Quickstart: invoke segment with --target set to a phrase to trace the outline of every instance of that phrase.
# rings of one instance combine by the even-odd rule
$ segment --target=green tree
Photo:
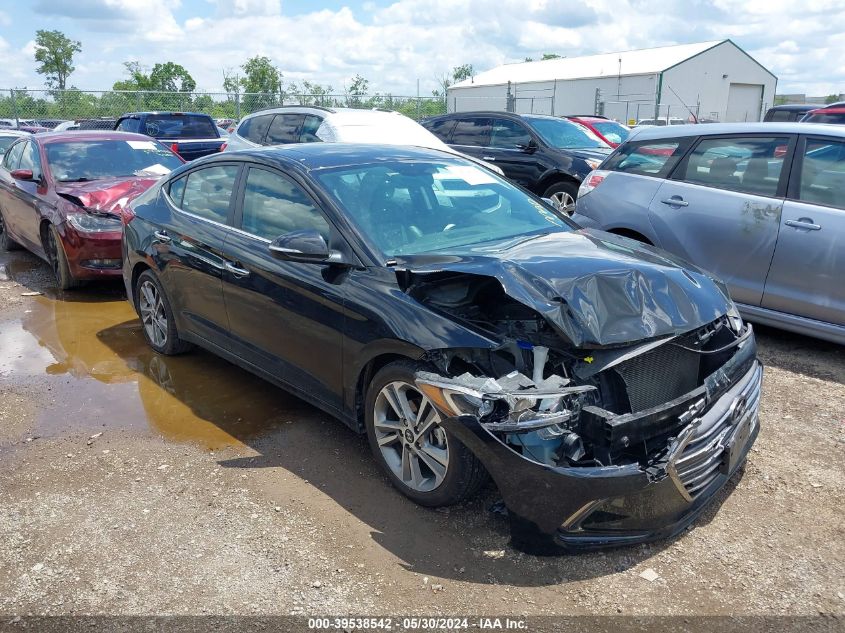
[[[344,90],[346,98],[346,105],[349,107],[361,107],[363,104],[361,98],[367,95],[369,88],[369,81],[357,73],[352,79],[348,88]]]
[[[840,100],[840,95],[838,94],[832,94],[825,97],[824,104],[829,104],[834,103]]]
[[[75,69],[73,62],[74,54],[81,52],[81,42],[70,39],[58,30],[49,31],[37,29],[35,41],[35,60],[40,64],[36,70],[39,74],[45,75],[46,83],[49,87],[64,90],[69,76]]]
[[[193,92],[196,87],[196,83],[188,71],[181,65],[171,62],[166,62],[162,64],[156,63],[149,76],[149,82],[153,90],[167,91],[172,92]]]
[[[275,95],[280,92],[282,75],[274,65],[269,57],[256,55],[245,62],[241,67],[246,75],[240,79],[240,83],[244,90],[243,92]]]
[[[554,53],[544,53],[542,56],[541,60],[545,60],[556,59],[562,58],[562,56]]]
[[[452,77],[454,82],[459,82],[469,78],[474,75],[474,70],[472,64],[463,64],[453,68]]]
[[[128,91],[153,90],[150,79],[144,70],[139,61],[128,61],[123,63],[129,78],[113,83],[113,90],[118,91]]]

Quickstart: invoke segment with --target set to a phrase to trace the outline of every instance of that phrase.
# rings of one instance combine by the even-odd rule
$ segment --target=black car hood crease
[[[728,312],[730,300],[713,279],[701,270],[639,242],[610,234],[583,229],[575,232],[558,232],[502,242],[483,244],[430,254],[396,257],[396,268],[419,274],[450,271],[497,278],[510,297],[536,310],[577,348],[591,348],[629,344],[647,339],[690,331],[713,321]]]

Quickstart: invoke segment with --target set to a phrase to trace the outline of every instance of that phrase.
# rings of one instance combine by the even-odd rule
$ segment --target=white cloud
[[[357,73],[369,79],[372,91],[413,94],[419,77],[424,95],[436,86],[435,78],[461,63],[472,63],[478,71],[550,52],[569,56],[698,41],[731,38],[780,78],[779,91],[818,94],[845,91],[845,73],[838,56],[845,43],[845,17],[840,0],[821,0],[810,7],[786,0],[664,0],[658,14],[649,0],[592,0],[570,4],[552,0],[396,0],[385,8],[368,1],[357,13],[348,8],[314,10],[297,16],[286,14],[281,0],[208,0],[197,9],[187,2],[181,14],[174,0],[75,0],[74,4],[38,0],[46,13],[74,19],[74,38],[82,40],[82,50],[72,82],[82,88],[107,88],[123,75],[122,61],[137,59],[147,66],[170,60],[186,66],[202,89],[220,90],[223,68],[235,68],[254,54],[268,55],[289,79],[331,84],[338,91]],[[31,84],[42,83],[30,69]]]

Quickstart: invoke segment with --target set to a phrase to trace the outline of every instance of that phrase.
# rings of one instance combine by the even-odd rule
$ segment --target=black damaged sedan
[[[582,230],[547,204],[472,162],[438,151],[390,146],[311,144],[219,154],[184,165],[133,202],[125,217],[123,278],[149,344],[161,354],[178,354],[197,344],[296,394],[367,435],[375,458],[401,493],[426,506],[450,505],[474,494],[491,476],[507,507],[514,546],[536,553],[636,543],[676,534],[689,524],[743,462],[756,436],[762,372],[751,327],[743,323],[723,284],[702,271],[642,243],[601,232]]]

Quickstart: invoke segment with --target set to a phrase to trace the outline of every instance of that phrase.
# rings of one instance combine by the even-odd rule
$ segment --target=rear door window
[[[318,135],[317,137],[317,132],[322,124],[323,120],[321,117],[314,115],[306,115],[300,133],[299,141],[303,143],[312,142],[322,142]]]
[[[224,225],[228,221],[230,205],[236,181],[240,167],[236,165],[224,165],[200,169],[190,173],[186,178],[182,199],[181,210]],[[171,197],[175,193],[171,187]]]
[[[449,138],[454,127],[455,127],[456,119],[446,119],[444,120],[440,120],[429,122],[422,122],[422,125],[432,133],[446,143],[450,142]]]
[[[487,118],[458,119],[452,134],[451,144],[457,145],[476,146],[486,146],[489,144],[491,128],[491,119]]]
[[[526,147],[531,140],[531,136],[527,129],[518,122],[508,119],[494,119],[492,125],[490,146],[505,149],[517,149]]]
[[[269,127],[273,119],[274,115],[262,115],[249,118],[241,123],[237,130],[238,135],[256,144],[262,144]]]
[[[790,137],[751,137],[705,138],[701,140],[685,160],[677,175],[677,179],[696,184],[766,196],[776,196]]]
[[[845,142],[834,140],[808,139],[802,158],[798,188],[798,199],[804,202],[835,207],[845,210]]]
[[[287,114],[277,114],[272,121],[267,132],[264,143],[270,145],[275,145],[295,143],[299,142],[299,131],[305,117],[301,114],[285,113]]]
[[[628,173],[665,178],[684,154],[692,140],[687,138],[667,139],[648,141],[633,142],[625,144],[612,156],[608,160],[603,169]]]

